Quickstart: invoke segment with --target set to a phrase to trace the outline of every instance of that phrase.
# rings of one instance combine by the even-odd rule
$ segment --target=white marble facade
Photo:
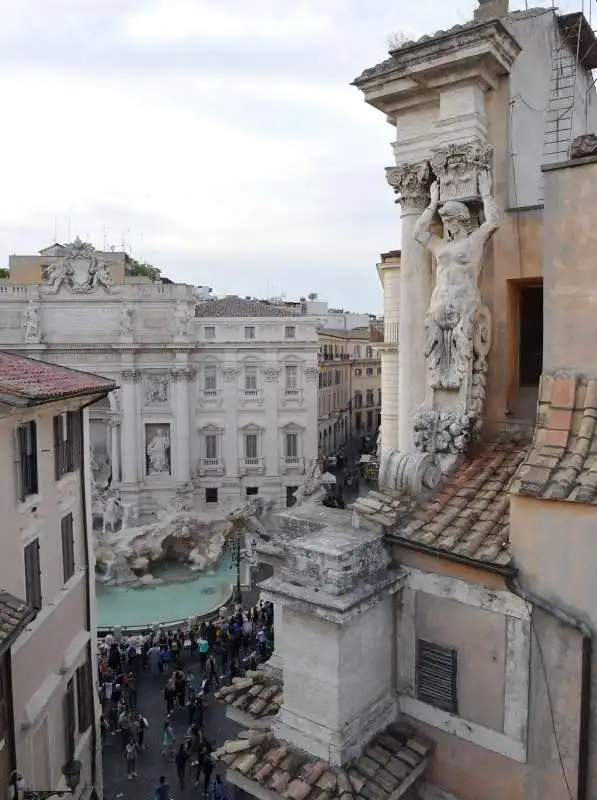
[[[205,503],[232,501],[257,493],[282,508],[292,501],[293,490],[303,484],[306,465],[317,456],[317,336],[315,320],[244,300],[200,300],[193,286],[178,284],[155,284],[131,278],[122,283],[98,282],[79,292],[67,279],[57,286],[47,279],[40,284],[16,284],[0,281],[0,348],[113,378],[120,386],[104,403],[90,409],[90,437],[98,475],[119,489],[123,504],[147,514],[172,501],[178,490],[192,488]]]

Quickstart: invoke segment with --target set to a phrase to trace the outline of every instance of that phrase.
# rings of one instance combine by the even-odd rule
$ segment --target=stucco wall
[[[504,616],[468,606],[454,601],[442,599],[417,591],[415,624],[417,637],[458,651],[458,694],[459,706],[458,713],[460,717],[498,731],[503,731],[504,711],[505,655],[505,642],[506,620]]]
[[[597,249],[597,229],[594,212],[597,200],[597,161],[591,160],[587,163],[569,162],[564,166],[545,172],[545,218],[544,305],[545,311],[544,370],[569,369],[594,375],[597,368],[595,357],[595,343],[597,339],[597,317],[595,310],[597,287],[595,280],[595,253]]]

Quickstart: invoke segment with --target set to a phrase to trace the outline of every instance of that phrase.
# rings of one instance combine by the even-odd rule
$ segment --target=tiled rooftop
[[[282,704],[283,696],[283,689],[280,683],[269,681],[263,673],[258,671],[247,671],[245,678],[234,678],[231,685],[224,686],[215,693],[216,699],[221,700],[233,709],[246,713],[256,718],[266,718],[274,716],[279,710]]]
[[[0,589],[0,655],[2,655],[11,645],[14,640],[35,616],[35,610],[24,601],[17,598],[6,591]]]
[[[32,405],[37,403],[74,395],[85,395],[101,392],[110,391],[117,387],[114,381],[96,375],[25,357],[18,354],[0,351],[0,394],[17,397]]]
[[[526,447],[510,444],[487,444],[472,459],[466,461],[451,475],[446,477],[439,490],[428,501],[421,504],[405,501],[387,492],[370,492],[368,496],[357,500],[353,507],[358,513],[385,527],[390,536],[407,543],[435,550],[440,554],[460,556],[477,562],[507,567],[511,559],[508,546],[509,538],[509,485],[526,453]]]
[[[245,299],[235,296],[228,296],[223,298],[206,300],[197,304],[195,308],[195,316],[212,318],[223,317],[255,318],[262,317],[290,317],[297,316],[297,313],[290,309],[273,305],[263,301],[252,299]]]
[[[243,731],[237,740],[228,741],[215,752],[215,757],[225,763],[228,768],[257,783],[262,787],[282,796],[287,800],[381,800],[400,800],[426,771],[432,752],[431,743],[417,735],[411,727],[397,724],[391,726],[382,734],[374,738],[361,757],[342,769],[332,768],[325,762],[308,755],[277,739],[268,731]]]
[[[545,499],[571,501],[593,504],[597,504],[597,380],[582,380],[574,377],[543,374],[540,387],[537,424],[532,445],[513,482],[512,492],[518,495],[538,497]]]

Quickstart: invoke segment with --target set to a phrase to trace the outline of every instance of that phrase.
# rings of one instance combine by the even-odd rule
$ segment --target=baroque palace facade
[[[48,361],[97,373],[114,380],[121,387],[91,411],[90,434],[94,474],[106,476],[120,492],[122,503],[132,515],[152,513],[172,502],[178,494],[196,492],[207,505],[258,493],[281,507],[290,504],[311,460],[317,457],[318,342],[315,321],[263,302],[238,298],[206,299],[191,285],[152,282],[145,278],[126,276],[124,253],[103,253],[78,239],[68,245],[55,244],[34,256],[10,256],[8,280],[0,282],[0,343],[3,348]]]

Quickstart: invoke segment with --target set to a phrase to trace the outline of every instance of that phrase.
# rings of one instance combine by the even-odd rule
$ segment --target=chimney
[[[509,12],[509,0],[478,0],[479,7],[474,12],[474,21],[483,22],[502,17],[507,16]]]

